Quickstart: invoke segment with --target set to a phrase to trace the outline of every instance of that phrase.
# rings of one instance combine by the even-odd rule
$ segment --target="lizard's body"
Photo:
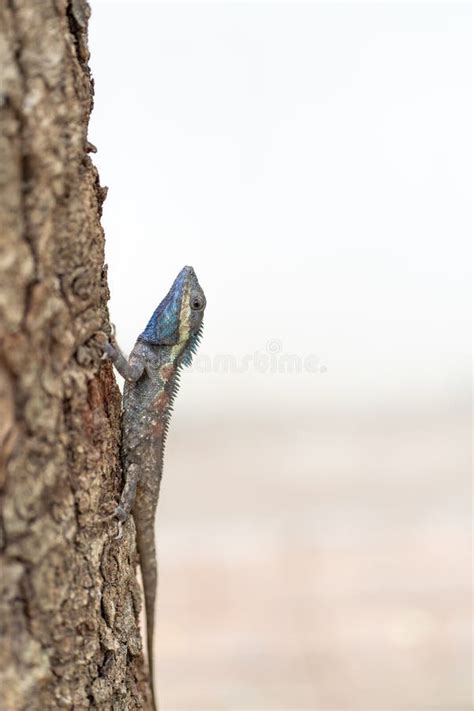
[[[114,339],[105,346],[105,351],[125,380],[123,400],[122,435],[122,460],[125,478],[125,485],[115,514],[122,524],[132,510],[136,527],[138,548],[144,588],[147,625],[147,642],[151,684],[153,689],[153,637],[157,574],[154,522],[162,473],[164,448],[173,399],[177,391],[180,366],[189,364],[199,341],[205,304],[204,294],[191,267],[184,267],[176,279],[167,295],[155,311],[146,328],[139,337],[127,361],[120,351]]]

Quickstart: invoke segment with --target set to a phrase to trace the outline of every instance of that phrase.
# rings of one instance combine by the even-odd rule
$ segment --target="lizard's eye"
[[[198,297],[194,297],[191,301],[191,308],[195,310],[199,310],[203,308],[203,301]]]

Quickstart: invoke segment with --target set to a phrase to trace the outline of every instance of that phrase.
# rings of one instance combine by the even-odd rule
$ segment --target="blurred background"
[[[204,339],[193,367],[184,373],[169,437],[157,523],[160,573],[156,652],[161,710],[438,709],[471,709],[470,496],[471,399],[470,250],[471,228],[471,11],[469,3],[103,2],[92,0],[91,61],[97,91],[89,138],[99,148],[95,160],[109,192],[104,211],[112,318],[123,348],[128,351],[183,264],[194,266],[208,299]]]

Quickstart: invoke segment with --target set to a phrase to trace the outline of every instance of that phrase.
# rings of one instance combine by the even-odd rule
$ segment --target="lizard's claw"
[[[118,528],[116,536],[113,538],[116,540],[120,540],[123,536],[123,523],[122,521],[118,521]]]
[[[123,535],[123,525],[127,519],[128,515],[126,511],[121,506],[117,506],[114,513],[115,518],[118,520],[118,529],[116,537],[115,535],[115,540],[120,540]]]
[[[112,360],[116,352],[114,347],[113,346],[110,342],[105,342],[102,346],[104,352],[102,358],[105,360]]]
[[[115,350],[108,337],[104,332],[100,331],[97,334],[97,340],[99,347],[102,351],[101,358],[102,361],[111,360],[112,354]]]
[[[114,513],[114,517],[118,520],[118,530],[117,534],[114,539],[118,540],[121,539],[123,535],[123,525],[127,518],[127,514],[125,510],[119,505],[116,509]]]
[[[117,506],[113,513],[108,513],[104,518],[104,522],[112,519],[117,522],[117,533],[114,537],[115,540],[120,540],[123,536],[123,525],[127,518],[127,514],[121,506]]]
[[[104,332],[100,331],[97,333],[99,345],[102,351],[101,360],[106,361],[110,360],[113,361],[116,357],[118,348],[115,336],[116,331],[114,324],[111,324],[110,332],[110,336],[107,336]]]

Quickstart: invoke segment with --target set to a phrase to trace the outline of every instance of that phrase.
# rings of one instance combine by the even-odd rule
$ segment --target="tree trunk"
[[[138,622],[140,594],[135,574],[136,560],[133,522],[128,525],[120,542],[114,538],[117,528],[111,515],[121,489],[119,450],[120,396],[110,365],[101,361],[97,332],[109,332],[103,232],[100,223],[101,207],[106,192],[87,153],[94,149],[87,141],[88,120],[92,106],[93,86],[88,66],[87,29],[89,6],[82,0],[3,0],[0,4],[0,562],[0,707],[2,711],[69,708],[132,709],[148,707],[149,695]]]

